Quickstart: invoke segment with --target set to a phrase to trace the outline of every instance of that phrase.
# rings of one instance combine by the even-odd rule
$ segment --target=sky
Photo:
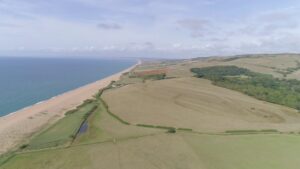
[[[300,53],[300,1],[294,0],[46,0],[0,0],[0,56],[53,56],[58,57],[62,56],[103,57],[153,57],[176,58],[187,58],[207,56],[218,56],[257,53]]]

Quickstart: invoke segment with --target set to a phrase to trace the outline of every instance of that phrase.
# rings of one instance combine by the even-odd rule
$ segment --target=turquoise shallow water
[[[57,95],[103,78],[125,69],[136,63],[136,60],[122,59],[68,59],[46,58],[41,59],[35,58],[12,58],[6,57],[4,58],[0,58],[0,116],[2,116],[28,106],[50,98]]]

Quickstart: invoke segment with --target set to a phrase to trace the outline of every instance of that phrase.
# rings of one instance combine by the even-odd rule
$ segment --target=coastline
[[[0,117],[0,155],[14,148],[28,137],[37,132],[44,127],[54,123],[58,120],[64,117],[64,113],[69,110],[81,104],[85,100],[93,97],[93,95],[97,93],[99,89],[106,87],[111,81],[115,81],[119,80],[122,74],[128,72],[133,69],[138,65],[142,63],[139,60],[138,63],[122,71],[109,76],[99,80],[70,91],[60,94],[49,99],[41,101],[30,106],[25,107],[17,111],[8,114],[4,116]]]

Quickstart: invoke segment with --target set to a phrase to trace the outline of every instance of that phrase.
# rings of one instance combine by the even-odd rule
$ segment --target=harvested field
[[[202,79],[192,78],[179,78],[157,81],[152,81],[141,84],[136,84],[116,89],[110,90],[104,93],[103,98],[108,103],[110,110],[123,119],[134,124],[146,124],[175,127],[178,128],[190,128],[195,131],[208,132],[223,132],[227,130],[233,130],[238,129],[242,130],[253,129],[257,130],[262,129],[276,129],[280,131],[300,131],[300,115],[296,110],[282,106],[277,105],[257,100],[253,98],[231,90],[212,85],[210,81]]]
[[[286,54],[288,55],[273,55],[261,57],[255,56],[257,57],[249,57],[236,59],[228,62],[223,63],[221,64],[230,65],[234,65],[252,70],[252,71],[266,74],[270,74],[274,76],[275,77],[282,78],[286,77],[283,75],[286,74],[288,78],[290,76],[288,75],[293,73],[293,71],[289,71],[290,68],[297,68],[298,64],[297,64],[300,60],[300,56],[298,55],[290,55]]]

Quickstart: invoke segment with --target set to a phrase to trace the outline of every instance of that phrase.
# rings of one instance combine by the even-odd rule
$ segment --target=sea
[[[121,71],[133,65],[137,62],[135,59],[83,59],[75,58],[77,59],[65,58],[32,58],[28,57],[24,58],[6,57],[0,57],[0,116],[3,116],[29,106],[51,98],[58,95],[96,81]]]

